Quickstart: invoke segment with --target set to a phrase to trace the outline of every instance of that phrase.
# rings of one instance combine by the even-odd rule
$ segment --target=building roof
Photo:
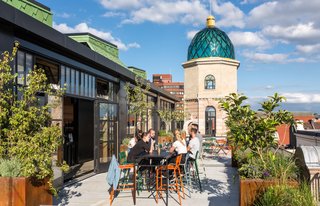
[[[207,20],[207,27],[198,32],[194,37],[191,42],[188,49],[188,61],[194,59],[208,57],[220,57],[224,58],[235,59],[234,47],[231,41],[225,32],[214,26],[214,17],[209,16]]]
[[[30,16],[1,1],[0,2],[0,24],[4,26],[12,26],[11,31],[23,40],[23,39],[27,40],[44,48],[48,48],[52,51],[61,54],[85,64],[90,65],[99,70],[106,73],[122,79],[133,84],[135,83],[135,74],[127,69],[127,68],[120,65],[92,50],[86,46],[79,43],[70,38],[66,35],[36,20]],[[162,96],[174,101],[180,101],[175,96],[166,91],[151,84],[151,92],[163,94]],[[28,43],[24,41],[21,46],[24,46],[23,43]]]

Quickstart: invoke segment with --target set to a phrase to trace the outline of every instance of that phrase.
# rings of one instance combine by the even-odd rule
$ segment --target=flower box
[[[53,204],[52,194],[50,193],[48,184],[44,181],[33,182],[30,178],[20,177],[0,177],[1,192],[0,193],[0,206],[12,206],[10,205],[18,206],[28,206],[49,205]]]
[[[271,186],[279,184],[279,181],[275,180],[252,179],[251,179],[240,179],[240,189],[239,194],[240,192],[239,205],[242,206],[249,206],[253,205],[254,202],[258,195],[262,192],[267,188]],[[287,185],[294,186],[294,187],[298,186],[298,182],[294,181],[289,181]]]

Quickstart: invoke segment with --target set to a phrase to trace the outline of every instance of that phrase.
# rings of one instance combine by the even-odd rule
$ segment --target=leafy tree
[[[282,124],[294,124],[292,113],[284,110],[279,110],[275,111],[285,99],[284,97],[280,96],[276,93],[267,100],[261,103],[261,109],[257,112],[251,109],[251,106],[243,104],[247,97],[243,95],[232,93],[220,102],[221,108],[226,112],[228,116],[225,122],[229,130],[227,134],[230,143],[236,151],[237,156],[237,152],[249,149],[251,150],[250,156],[258,155],[264,163],[265,153],[269,153],[272,148],[277,148],[277,144],[274,140],[274,135],[276,131],[276,127]]]
[[[160,118],[164,121],[166,130],[168,132],[171,128],[171,127],[170,123],[174,120],[174,111],[171,110],[171,109],[163,108],[165,109],[161,109],[157,110],[157,114],[158,113]]]
[[[153,109],[154,105],[154,103],[152,102],[148,102],[147,99],[147,94],[151,87],[149,82],[144,83],[142,78],[138,76],[136,76],[135,81],[135,85],[131,87],[130,83],[126,83],[125,88],[126,93],[127,95],[127,99],[129,107],[129,114],[133,114],[136,118],[141,120],[141,123],[146,121],[148,113],[149,111]]]
[[[35,68],[28,74],[27,78],[28,86],[19,86],[14,82],[17,76],[10,65],[13,61],[16,55],[18,48],[18,43],[15,43],[12,53],[4,52],[0,61],[0,151],[0,158],[11,160],[12,159],[20,161],[21,167],[20,176],[28,177],[32,177],[38,180],[49,178],[48,182],[53,192],[55,192],[52,186],[53,175],[52,164],[52,156],[62,142],[62,133],[59,125],[51,125],[51,116],[50,111],[58,102],[55,101],[41,106],[38,96],[39,93],[49,96],[54,96],[56,100],[60,99],[64,91],[57,89],[53,89],[52,85],[48,84],[47,78],[43,69],[39,68]]]

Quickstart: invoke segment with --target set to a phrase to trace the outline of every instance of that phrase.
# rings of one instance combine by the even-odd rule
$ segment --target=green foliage
[[[285,184],[290,178],[292,180],[297,178],[298,167],[295,165],[295,161],[291,156],[287,156],[283,154],[274,154],[272,151],[267,153],[263,153],[262,156],[255,155],[251,155],[251,156],[247,158],[246,163],[242,164],[239,169],[239,173],[241,177],[249,178],[254,179],[258,178],[261,179],[277,179],[281,184]]]
[[[127,137],[123,139],[122,142],[123,145],[129,145],[130,139],[131,138]]]
[[[301,206],[305,205],[311,206],[315,206],[316,204],[311,193],[310,188],[305,182],[298,187],[293,187],[285,184],[275,185],[277,186],[268,187],[257,199],[254,204],[254,205],[259,206]]]
[[[7,159],[11,159],[16,158],[21,164],[21,176],[28,177],[32,177],[41,180],[47,178],[51,180],[53,176],[52,163],[52,156],[62,142],[62,133],[59,125],[55,125],[51,124],[51,116],[50,111],[58,102],[63,93],[61,89],[54,89],[52,85],[48,84],[47,78],[43,69],[39,68],[35,68],[28,74],[27,78],[28,86],[15,86],[15,79],[17,75],[13,71],[10,65],[14,59],[18,48],[18,44],[16,44],[11,55],[9,52],[4,52],[0,61],[0,128],[0,158]],[[37,95],[40,93],[51,98],[50,104],[41,105]],[[14,91],[16,87],[20,93],[19,98]]]
[[[224,100],[220,104],[223,110],[227,113],[228,117],[227,116],[226,124],[229,129],[228,134],[228,139],[231,144],[235,148],[241,148],[243,151],[249,148],[255,152],[260,152],[265,151],[275,146],[274,138],[274,134],[276,131],[276,127],[282,124],[293,124],[293,116],[290,112],[283,110],[274,111],[285,98],[280,96],[276,93],[267,100],[261,103],[261,109],[259,109],[259,113],[251,109],[250,105],[243,105],[243,102],[248,98],[240,94],[233,93]]]
[[[164,130],[159,130],[159,136],[167,136],[167,132]]]
[[[21,169],[22,165],[18,159],[14,158],[9,160],[5,159],[1,159],[0,162],[0,176],[5,177],[19,177],[21,174]]]
[[[145,121],[148,114],[148,111],[153,109],[154,105],[154,103],[152,102],[148,102],[146,93],[150,90],[150,83],[146,82],[145,84],[144,81],[141,77],[136,76],[135,80],[135,84],[136,85],[132,86],[128,82],[125,86],[125,90],[127,95],[127,99],[129,106],[129,113],[134,115],[139,119],[141,119],[141,121]]]

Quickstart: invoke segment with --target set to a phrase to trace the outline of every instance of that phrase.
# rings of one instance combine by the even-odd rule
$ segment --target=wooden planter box
[[[240,179],[240,189],[239,193],[240,193],[239,205],[242,206],[252,206],[255,200],[260,193],[270,186],[271,186],[279,184],[280,183],[276,180],[271,180],[253,179]],[[288,185],[294,186],[298,186],[298,182],[294,181],[290,181],[289,183],[288,181]]]
[[[7,177],[0,177],[0,186],[1,190],[0,195],[0,206],[30,206],[49,205],[53,204],[52,194],[48,190],[49,188],[47,183],[44,184],[44,181],[35,183],[31,182],[30,178],[20,177],[15,178]]]

